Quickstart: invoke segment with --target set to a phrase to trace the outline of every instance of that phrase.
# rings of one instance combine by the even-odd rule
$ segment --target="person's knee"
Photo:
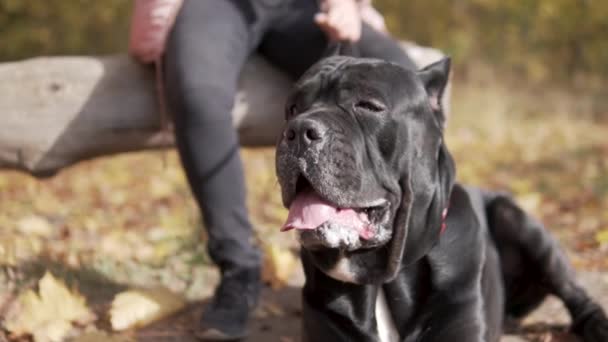
[[[187,49],[175,47],[168,50],[165,59],[165,85],[168,104],[176,119],[184,118],[189,121],[194,120],[201,122],[224,120],[229,120],[237,89],[238,68],[229,63],[212,58],[213,56],[190,53]]]
[[[167,89],[169,104],[173,113],[177,120],[184,121],[188,124],[199,124],[223,122],[232,122],[232,117],[231,113],[236,92],[235,87],[213,83],[206,80],[202,80],[194,76],[185,74],[182,78],[167,85]]]

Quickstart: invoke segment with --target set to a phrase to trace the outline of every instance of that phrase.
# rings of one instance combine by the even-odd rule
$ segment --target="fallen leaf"
[[[55,278],[48,271],[40,280],[38,284],[38,293],[30,289],[22,293],[14,305],[9,309],[5,323],[6,329],[16,336],[32,335],[35,342],[48,342],[63,341],[74,332],[74,324],[83,325],[93,322],[96,318],[86,305],[85,298],[76,292],[70,291],[63,282]]]
[[[9,180],[9,176],[7,175],[0,175],[0,189],[2,189],[6,187],[10,184]]]
[[[542,197],[540,193],[535,192],[532,192],[517,196],[517,201],[520,206],[525,210],[533,213],[537,212],[541,202],[542,202]]]
[[[596,233],[596,234],[595,238],[598,243],[603,245],[604,244],[608,244],[608,229],[604,229]]]
[[[154,289],[139,289],[122,292],[116,295],[111,305],[110,314],[110,320],[113,329],[119,331],[142,326],[171,315],[185,306],[185,300],[181,297],[164,288],[156,288]]]
[[[160,199],[167,198],[174,194],[175,192],[173,184],[164,178],[159,177],[155,177],[149,180],[149,188],[150,194],[153,199]]]
[[[125,233],[121,231],[113,231],[101,237],[101,239],[98,250],[102,255],[106,255],[111,256],[117,259],[124,260],[131,259],[135,253],[134,249],[129,244],[125,236]],[[127,246],[132,248],[124,248]]]
[[[48,214],[56,214],[64,210],[65,208],[64,202],[47,192],[40,192],[36,197],[32,198],[32,205],[38,212]]]
[[[128,195],[126,191],[118,189],[113,189],[113,191],[109,192],[105,197],[108,202],[115,206],[120,206],[124,205],[127,201],[128,199]]]
[[[264,261],[262,273],[262,277],[265,282],[268,282],[273,289],[278,289],[285,286],[288,282],[298,264],[298,261],[290,251],[282,248],[276,244],[266,244],[264,247]]]
[[[7,265],[16,266],[23,261],[34,257],[40,253],[43,247],[43,243],[41,238],[34,236],[25,237],[23,236],[13,235],[1,236],[0,234],[0,265]]]
[[[28,236],[33,235],[42,237],[46,237],[50,236],[53,232],[53,228],[49,222],[43,217],[35,215],[31,215],[23,218],[17,222],[17,227],[19,231],[23,234]]]

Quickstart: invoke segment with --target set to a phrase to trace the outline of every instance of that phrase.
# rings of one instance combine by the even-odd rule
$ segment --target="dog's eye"
[[[377,113],[384,111],[385,109],[384,105],[383,105],[377,101],[373,100],[359,100],[355,105],[356,108],[372,112]]]

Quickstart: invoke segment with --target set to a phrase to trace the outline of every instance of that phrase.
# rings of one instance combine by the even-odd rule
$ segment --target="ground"
[[[27,289],[37,290],[37,282],[47,270],[86,297],[87,304],[98,316],[89,326],[129,340],[156,341],[188,341],[204,300],[212,293],[217,277],[201,242],[206,238],[175,152],[138,153],[83,162],[49,179],[39,180],[11,171],[0,171],[0,340],[29,340],[28,336],[17,337],[8,331],[1,320]],[[458,177],[463,182],[511,192],[525,208],[541,219],[561,243],[585,286],[608,308],[608,143],[608,123],[598,120],[598,110],[580,94],[550,89],[537,90],[468,81],[454,89],[453,104],[446,137],[449,146],[457,161]],[[282,234],[277,231],[286,215],[278,196],[278,185],[274,176],[273,151],[269,148],[243,150],[249,192],[248,203],[259,242],[265,250],[277,245],[281,253],[295,255],[296,245],[290,234]],[[184,297],[189,304],[176,315],[140,329],[118,334],[111,331],[108,310],[114,295],[126,289],[161,285]],[[297,341],[300,334],[299,286],[303,279],[296,277],[288,286],[275,290],[266,288],[252,325],[250,341]],[[549,300],[542,309],[526,320],[526,327],[503,341],[568,341],[568,336],[562,333],[565,322],[560,306]],[[608,116],[600,107],[600,118]]]
[[[263,292],[260,308],[256,313],[250,330],[251,336],[247,341],[273,341],[290,342],[299,340],[300,332],[301,306],[299,301],[294,299],[300,296],[299,287],[287,287],[278,291],[267,289]],[[512,330],[500,342],[523,342],[527,341],[544,342],[572,342],[577,341],[575,337],[566,333],[566,325],[569,321],[566,311],[558,300],[550,297],[543,305],[526,319],[521,327]],[[196,323],[202,307],[199,303],[195,303],[179,314],[169,319],[150,326],[138,332],[137,337],[141,340],[158,342],[181,341],[196,341],[192,333],[192,328]],[[581,281],[595,297],[602,298],[604,307],[608,307],[608,299],[605,295],[608,291],[608,278],[600,273],[586,273],[581,275]]]

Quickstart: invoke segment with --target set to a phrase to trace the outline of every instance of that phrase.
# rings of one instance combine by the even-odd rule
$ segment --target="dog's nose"
[[[290,123],[285,132],[285,137],[289,144],[299,144],[303,147],[308,147],[319,142],[323,141],[326,130],[322,124],[317,121],[309,119],[295,119]]]

